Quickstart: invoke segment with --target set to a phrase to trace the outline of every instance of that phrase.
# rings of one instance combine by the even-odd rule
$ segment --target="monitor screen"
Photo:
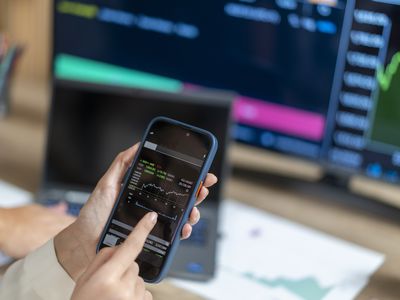
[[[200,88],[213,88],[233,90],[238,93],[234,106],[235,129],[233,135],[236,140],[243,143],[317,161],[331,168],[360,173],[394,182],[399,182],[400,160],[400,87],[398,67],[400,63],[400,2],[387,0],[274,0],[269,1],[249,0],[223,0],[190,2],[181,0],[115,1],[93,0],[77,1],[55,0],[54,5],[54,78],[111,85],[146,88],[174,92]]]

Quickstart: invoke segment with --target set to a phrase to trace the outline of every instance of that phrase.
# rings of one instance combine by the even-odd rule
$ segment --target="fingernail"
[[[195,218],[196,223],[199,221],[200,217],[200,212],[198,208],[196,207],[195,206],[193,210],[197,211],[196,212],[195,215],[196,213],[196,220]]]
[[[218,177],[213,174],[215,179],[216,183],[218,182]]]
[[[185,239],[188,239],[191,235],[192,231],[192,227],[190,227],[190,229],[186,236],[185,235]]]
[[[157,222],[158,214],[155,212],[151,212],[148,217],[151,223],[154,224]]]
[[[196,219],[196,224],[200,221],[201,215],[200,217],[200,212]]]

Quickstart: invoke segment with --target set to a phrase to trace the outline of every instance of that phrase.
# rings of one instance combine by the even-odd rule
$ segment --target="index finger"
[[[126,270],[138,256],[142,250],[145,242],[148,236],[156,223],[157,219],[157,213],[153,212],[148,213],[140,220],[124,242],[119,246],[117,250],[107,264],[114,272],[116,271],[122,273],[126,271]]]

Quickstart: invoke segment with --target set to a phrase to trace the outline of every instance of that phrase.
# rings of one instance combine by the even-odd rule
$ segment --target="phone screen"
[[[144,140],[142,148],[128,175],[129,177],[104,235],[100,248],[118,245],[126,238],[140,219],[150,211],[158,212],[158,221],[145,243],[143,250],[137,259],[140,269],[140,274],[144,279],[151,280],[159,275],[166,257],[175,238],[180,238],[180,232],[176,232],[187,208],[192,194],[196,193],[195,189],[204,163],[210,151],[211,141],[207,135],[189,129],[179,125],[172,124],[166,121],[158,121],[153,124]]]

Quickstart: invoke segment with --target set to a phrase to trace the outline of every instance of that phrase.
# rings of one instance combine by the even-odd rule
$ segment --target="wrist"
[[[85,251],[85,247],[82,243],[79,238],[79,232],[76,227],[76,223],[73,223],[68,227],[58,234],[54,239],[54,245],[57,258],[60,264],[72,279],[76,282],[80,276],[80,275],[84,273],[90,261],[90,258]]]

